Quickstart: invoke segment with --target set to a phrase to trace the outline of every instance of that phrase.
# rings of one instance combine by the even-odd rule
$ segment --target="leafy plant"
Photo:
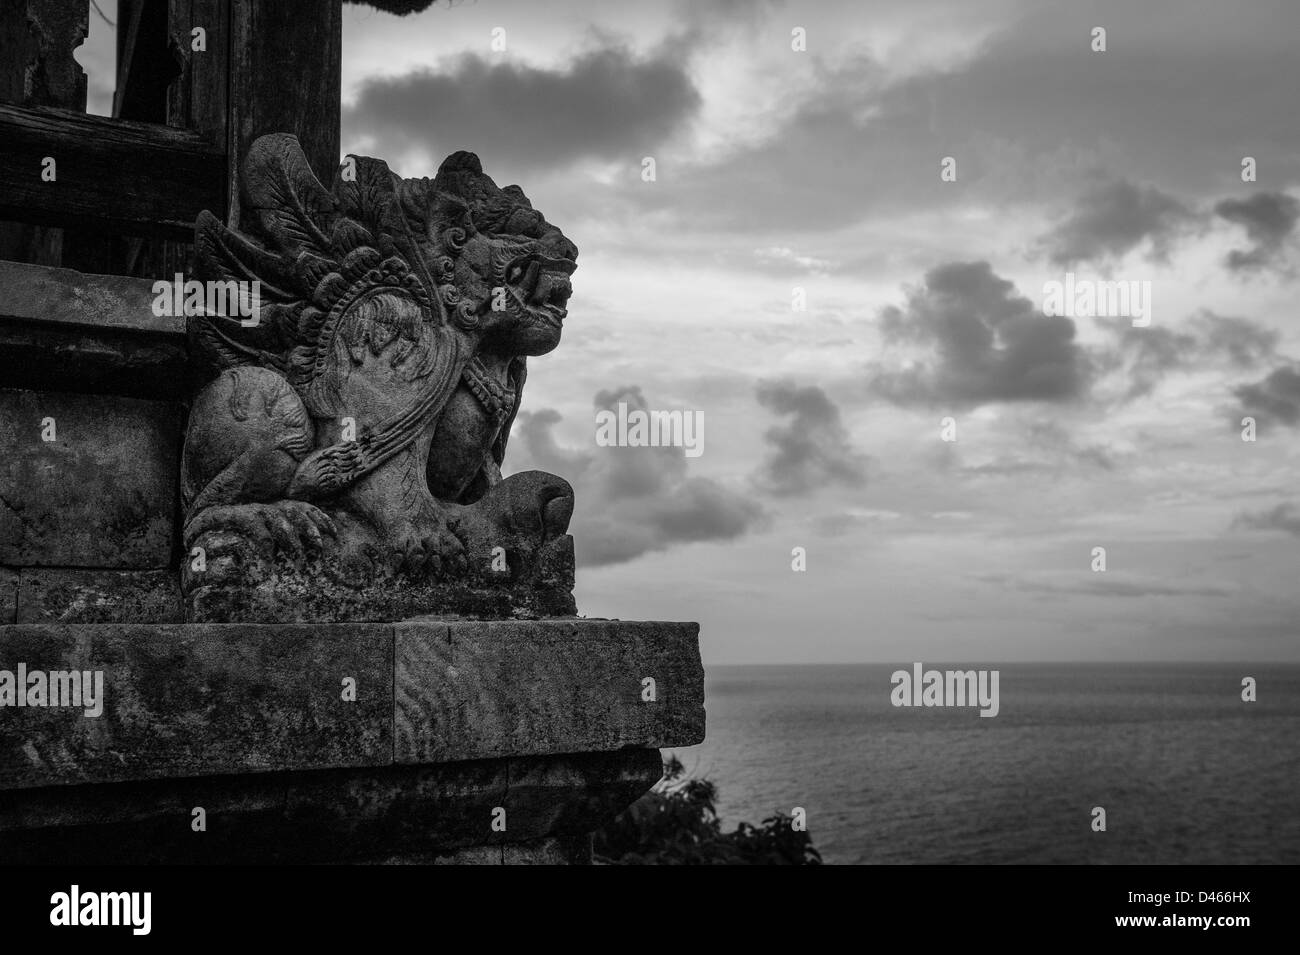
[[[820,853],[813,847],[809,833],[793,829],[791,816],[781,813],[765,818],[759,826],[741,822],[733,832],[724,832],[716,809],[718,790],[713,782],[688,776],[681,761],[673,754],[664,765],[664,776],[655,787],[595,835],[595,852],[598,863],[627,865],[821,865]]]

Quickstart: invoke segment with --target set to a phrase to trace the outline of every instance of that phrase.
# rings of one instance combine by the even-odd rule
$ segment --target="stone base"
[[[130,862],[589,862],[588,835],[651,787],[661,774],[658,747],[693,745],[703,739],[703,676],[695,624],[563,619],[531,622],[414,620],[399,624],[233,625],[31,624],[0,627],[0,864]],[[72,671],[91,685],[102,676],[102,697],[53,707],[55,685],[69,686]],[[15,706],[19,674],[26,674],[26,706]]]
[[[658,781],[662,768],[658,750],[644,749],[619,753],[476,761],[431,766],[264,774],[0,791],[0,864],[125,864],[589,864],[591,832],[619,813]]]

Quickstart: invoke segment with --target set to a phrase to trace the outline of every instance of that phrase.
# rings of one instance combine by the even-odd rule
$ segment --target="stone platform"
[[[10,675],[77,671],[103,674],[102,714],[86,717],[83,706],[0,707],[0,862],[583,862],[589,857],[588,834],[650,787],[660,777],[659,747],[694,745],[704,737],[703,680],[696,624],[569,619],[535,621],[413,621],[395,624],[279,625],[0,625],[0,695]],[[198,808],[204,809],[205,831],[194,830]]]

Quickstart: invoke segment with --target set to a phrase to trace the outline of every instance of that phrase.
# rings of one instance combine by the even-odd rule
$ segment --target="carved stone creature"
[[[192,403],[182,461],[183,545],[182,583],[190,620],[391,620],[428,613],[488,617],[573,614],[572,490],[564,480],[535,470],[501,478],[500,466],[525,379],[525,356],[546,354],[559,343],[578,249],[532,207],[519,186],[496,187],[473,154],[459,151],[444,161],[434,179],[400,179],[380,160],[350,156],[329,192],[316,180],[292,135],[258,138],[245,158],[240,228],[228,228],[206,211],[196,223],[196,273],[201,280],[260,283],[260,308],[254,319],[204,314],[187,319],[192,352],[216,373]]]

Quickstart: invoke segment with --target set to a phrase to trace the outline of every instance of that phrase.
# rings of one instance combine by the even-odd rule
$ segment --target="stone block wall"
[[[188,363],[181,320],[154,316],[149,280],[85,275],[67,270],[0,261],[0,614],[3,623],[179,622],[182,618],[177,570],[177,473],[184,422],[184,383]]]

